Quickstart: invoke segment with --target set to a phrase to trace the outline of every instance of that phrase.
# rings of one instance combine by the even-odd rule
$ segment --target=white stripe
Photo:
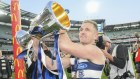
[[[73,65],[74,65],[75,61],[75,58],[70,58],[70,64]]]
[[[63,66],[60,54],[59,46],[59,42],[58,44],[58,51],[59,53],[58,54],[60,58],[60,61],[62,65],[63,73],[63,79],[67,79],[67,77]],[[57,40],[59,41],[59,39]]]
[[[102,72],[103,71],[90,70],[83,70],[84,79],[85,78],[101,78]],[[80,74],[78,70],[77,74],[77,78],[80,78],[79,75]]]
[[[5,64],[5,60],[3,59],[1,60],[2,64],[4,62]]]
[[[90,62],[88,60],[84,59],[80,59],[78,60],[79,64],[81,62]]]
[[[41,60],[43,64],[52,74],[58,75],[58,73],[53,71],[48,68],[47,68],[46,63],[46,56],[42,48],[41,49]]]
[[[71,71],[71,75],[73,78],[75,74],[74,70],[72,73]]]
[[[6,63],[2,63],[2,66],[6,66]]]
[[[2,67],[2,71],[4,69],[6,69],[6,67]]]
[[[27,49],[31,49],[31,48],[33,44],[33,40],[30,40],[27,46]]]
[[[90,62],[88,60],[84,59],[78,59],[78,63],[86,62]],[[75,58],[70,58],[70,62],[72,66],[73,65],[75,64]]]
[[[32,62],[28,55],[27,56],[27,61],[28,65],[27,63],[28,67],[31,67],[29,66],[33,63]]]
[[[31,58],[30,60],[29,53],[31,48],[33,44],[33,40],[30,40],[27,46],[27,50],[28,48],[27,53],[27,64],[29,68],[32,63]]]

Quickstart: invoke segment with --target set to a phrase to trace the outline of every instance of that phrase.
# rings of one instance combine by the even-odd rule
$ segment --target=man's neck
[[[96,45],[96,43],[80,43],[83,45]]]

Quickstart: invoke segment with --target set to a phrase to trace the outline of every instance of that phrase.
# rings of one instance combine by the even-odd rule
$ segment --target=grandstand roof
[[[100,24],[100,23],[105,22],[105,19],[93,19],[95,20],[91,19],[92,20]],[[82,23],[82,21],[71,20],[73,21],[70,22],[74,24],[75,23]]]
[[[81,21],[71,20],[71,24],[72,28],[79,28],[81,25],[83,21]],[[105,19],[91,19],[91,20],[96,22],[98,24],[102,24],[103,22],[103,28],[105,25]]]
[[[11,23],[10,10],[10,5],[3,2],[0,2],[0,10],[4,12],[4,14],[1,14],[0,18],[0,22],[9,23]],[[21,18],[22,16],[21,20],[21,24],[24,25],[29,26],[31,21],[29,20],[31,20],[37,16],[37,14],[33,13],[20,9],[21,13]]]
[[[36,17],[37,14],[30,12],[20,9],[21,13],[21,17],[32,19]],[[10,15],[10,5],[3,2],[1,2],[0,5],[0,9],[1,9],[7,13],[7,15]]]
[[[120,30],[129,29],[135,29],[140,28],[140,21],[136,21],[138,22],[133,22],[120,24],[108,25],[104,27],[104,31],[115,31],[116,29],[116,31]]]

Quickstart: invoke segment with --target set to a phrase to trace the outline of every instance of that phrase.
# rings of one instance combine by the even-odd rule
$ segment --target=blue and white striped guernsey
[[[104,65],[100,65],[96,64],[84,59],[80,59],[72,58],[70,59],[71,65],[72,74],[71,72],[72,76],[72,79],[74,77],[75,73],[76,70],[77,72],[76,78],[79,79],[100,79],[102,74],[102,71],[104,67]],[[77,68],[75,71],[75,65],[76,65],[75,61],[79,62],[76,64],[78,64],[76,68]]]

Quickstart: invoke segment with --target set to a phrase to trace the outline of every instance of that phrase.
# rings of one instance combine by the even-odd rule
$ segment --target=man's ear
[[[99,35],[97,31],[95,37],[97,38],[94,40],[98,40]]]

